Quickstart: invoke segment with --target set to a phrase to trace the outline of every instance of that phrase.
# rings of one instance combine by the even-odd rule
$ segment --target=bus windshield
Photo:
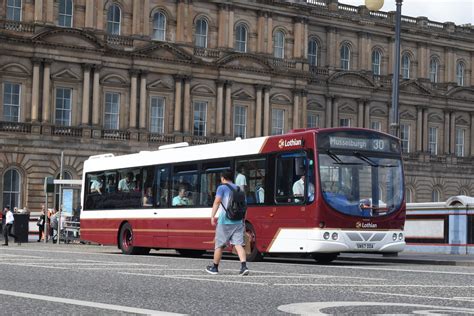
[[[381,155],[364,154],[358,151],[341,151],[335,152],[328,150],[319,154],[319,168],[322,194],[327,203],[336,210],[348,215],[371,217],[386,215],[399,209],[403,198],[402,162],[400,158]]]

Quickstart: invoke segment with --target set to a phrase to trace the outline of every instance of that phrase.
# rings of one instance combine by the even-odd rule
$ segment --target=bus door
[[[169,202],[170,198],[170,166],[158,166],[155,172],[156,176],[153,182],[154,201],[155,207],[154,213],[155,218],[152,225],[154,243],[159,245],[161,247],[168,247],[168,216],[169,210],[167,210],[170,204]]]

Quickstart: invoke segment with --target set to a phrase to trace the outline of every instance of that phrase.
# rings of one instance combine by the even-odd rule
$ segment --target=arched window
[[[279,58],[284,58],[285,56],[284,50],[285,40],[285,36],[283,32],[281,31],[276,31],[274,34],[273,41],[274,57]]]
[[[243,24],[239,24],[236,26],[235,35],[235,50],[239,52],[247,52],[247,29],[245,25]]]
[[[15,207],[20,207],[21,201],[21,176],[19,172],[14,169],[10,169],[4,174],[3,181],[3,207],[9,204],[12,210]]]
[[[432,202],[440,202],[441,194],[441,193],[439,189],[440,188],[434,188],[432,192]]]
[[[121,33],[121,10],[119,6],[115,4],[113,4],[108,8],[107,15],[107,33],[109,34],[116,35],[120,35]]]
[[[73,0],[61,0],[59,1],[58,14],[58,25],[64,27],[72,27],[73,15]]]
[[[461,189],[459,195],[469,196],[469,194],[467,189]]]
[[[22,21],[22,0],[7,0],[6,9],[7,7],[6,18],[7,20],[20,21]]]
[[[159,11],[153,15],[153,38],[154,40],[165,41],[166,39],[166,17],[163,12]]]
[[[402,76],[403,79],[410,79],[410,68],[411,62],[410,57],[408,53],[404,53],[402,56],[401,68]]]
[[[308,63],[312,66],[318,66],[318,42],[314,39],[310,39],[308,43]]]
[[[430,60],[430,80],[432,83],[436,83],[438,82],[439,74],[439,62],[437,58],[436,57],[432,57]]]
[[[458,61],[456,67],[456,77],[457,83],[459,86],[463,86],[464,84],[464,80],[465,66],[463,62],[462,61]]]
[[[208,27],[208,24],[206,20],[202,18],[201,18],[196,21],[195,30],[195,45],[196,47],[207,48]]]
[[[344,70],[349,70],[350,68],[350,56],[351,54],[349,45],[345,44],[343,44],[340,49],[340,67]]]
[[[378,49],[374,49],[372,53],[372,71],[374,75],[380,75],[381,73],[381,53]]]

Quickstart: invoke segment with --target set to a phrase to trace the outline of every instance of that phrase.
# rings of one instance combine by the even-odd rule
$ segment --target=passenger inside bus
[[[305,175],[302,175],[300,179],[294,182],[292,190],[293,190],[293,195],[296,197],[302,197],[304,196],[305,182]],[[314,186],[310,181],[308,184],[308,201],[310,201],[310,202],[314,200],[314,196],[315,190]],[[302,200],[298,199],[295,199],[295,202],[299,202]]]
[[[264,203],[264,199],[265,193],[264,186],[265,180],[263,176],[259,182],[257,182],[255,189],[255,200],[257,204],[262,204]]]
[[[102,178],[98,178],[94,180],[93,179],[90,187],[90,191],[91,193],[95,193],[102,194],[103,186],[103,182]]]
[[[107,177],[106,192],[108,193],[112,193],[116,191],[115,179],[114,175],[110,175]]]
[[[189,199],[184,195],[186,195],[186,191],[185,187],[179,187],[179,191],[178,195],[173,198],[172,202],[172,206],[185,206],[189,205]]]
[[[118,187],[118,191],[124,192],[128,192],[132,191],[135,187],[135,185],[133,182],[133,174],[132,172],[128,172],[125,178],[121,179],[119,182]]]
[[[145,194],[143,198],[143,206],[153,206],[153,202],[154,202],[153,196],[152,187],[147,187],[145,193]]]

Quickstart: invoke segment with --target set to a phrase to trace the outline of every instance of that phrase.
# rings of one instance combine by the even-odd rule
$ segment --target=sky
[[[470,23],[470,24],[474,25],[474,0],[403,0],[402,7],[402,15],[410,16],[413,17],[424,16],[433,21],[440,22],[453,22],[457,25],[466,24]],[[396,0],[385,0],[381,11],[396,11]],[[342,3],[357,6],[365,4],[365,0],[339,0],[339,3]]]

